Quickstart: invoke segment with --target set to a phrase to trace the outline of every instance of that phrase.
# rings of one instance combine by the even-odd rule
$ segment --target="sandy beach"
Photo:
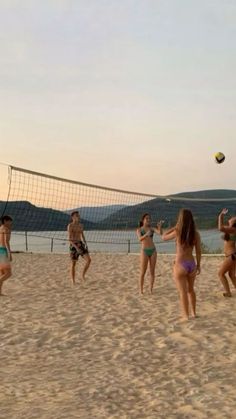
[[[82,284],[79,278],[75,288],[70,284],[68,271],[69,260],[67,255],[15,254],[13,264],[13,276],[5,285],[3,291],[6,295],[0,299],[1,324],[0,419],[67,419],[80,418],[84,419],[107,418],[127,419],[192,418],[234,418],[236,409],[236,388],[235,384],[236,362],[236,290],[230,299],[224,299],[217,275],[217,269],[222,257],[203,257],[202,272],[196,283],[197,303],[199,318],[185,323],[179,323],[179,304],[177,294],[172,278],[172,266],[173,256],[158,256],[156,281],[153,295],[149,295],[147,282],[144,296],[138,295],[139,255],[106,255],[94,254],[86,283]],[[80,273],[82,261],[78,266]]]

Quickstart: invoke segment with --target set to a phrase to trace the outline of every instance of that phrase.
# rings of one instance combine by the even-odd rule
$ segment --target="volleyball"
[[[214,155],[216,163],[220,164],[224,162],[225,158],[225,156],[222,152],[218,152]]]

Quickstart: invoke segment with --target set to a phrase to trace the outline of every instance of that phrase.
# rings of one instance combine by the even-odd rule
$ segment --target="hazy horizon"
[[[120,0],[92,0],[88,3],[83,0],[43,0],[39,3],[27,0],[22,3],[16,0],[9,1],[3,0],[0,6],[0,21],[2,33],[0,41],[0,78],[1,98],[0,129],[1,161],[20,167],[78,181],[126,190],[164,195],[191,191],[215,189],[234,189],[236,120],[236,82],[235,78],[236,62],[236,3],[232,1],[184,0],[180,3],[173,0]],[[227,157],[222,165],[215,164],[213,154],[221,150]],[[4,194],[4,183],[1,177],[0,188]]]

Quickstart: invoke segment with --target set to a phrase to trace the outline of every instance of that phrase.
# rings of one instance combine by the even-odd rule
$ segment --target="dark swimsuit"
[[[70,248],[70,256],[71,260],[73,260],[77,261],[80,255],[81,256],[83,257],[86,254],[88,254],[88,250],[84,243],[82,241],[78,241],[74,244],[78,247],[79,251],[78,253],[77,247],[76,249],[71,243]]]
[[[147,256],[150,257],[155,253],[156,249],[157,248],[154,247],[150,248],[144,248],[142,249]],[[144,236],[146,233],[147,232],[143,229],[141,229],[140,232],[141,236]],[[151,237],[152,238],[154,234],[153,231],[152,232],[149,237]]]
[[[234,234],[229,234],[225,240],[228,241],[236,242],[236,235]],[[232,257],[230,258],[234,261],[236,261],[236,252],[231,253],[233,254],[226,255],[226,257]]]

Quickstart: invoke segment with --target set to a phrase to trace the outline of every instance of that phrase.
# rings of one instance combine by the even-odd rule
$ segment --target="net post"
[[[130,246],[131,244],[130,239],[128,239],[128,255],[130,252]]]
[[[52,237],[51,242],[51,254],[53,251],[54,239]]]
[[[27,231],[25,231],[25,242],[26,252],[28,252],[28,240]]]

